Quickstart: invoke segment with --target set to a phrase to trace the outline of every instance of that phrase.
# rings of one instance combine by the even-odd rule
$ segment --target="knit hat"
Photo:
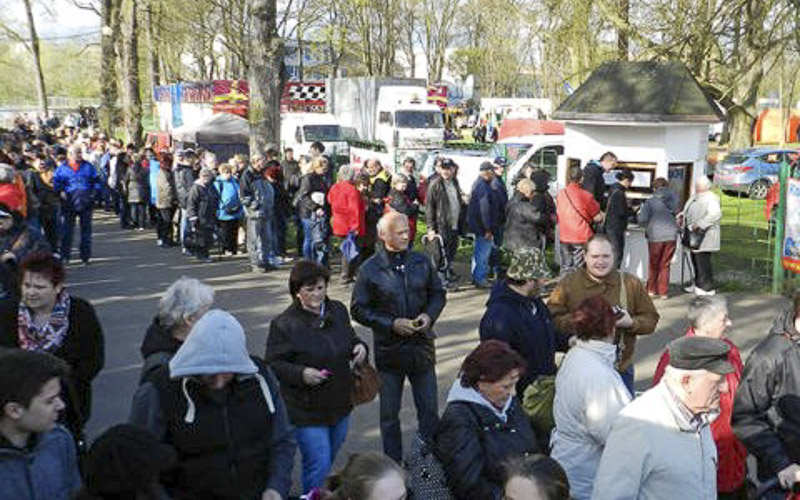
[[[511,252],[510,263],[507,273],[507,277],[519,281],[528,281],[542,278],[546,278],[550,276],[545,260],[544,255],[540,249],[536,248],[524,248]]]
[[[188,336],[169,363],[170,377],[174,379],[184,377],[199,375],[208,375],[224,373],[245,374],[253,374],[258,372],[258,368],[251,359],[247,351],[245,333],[239,322],[229,313],[218,309],[214,309],[207,312],[192,328]]]
[[[176,454],[170,446],[161,443],[149,432],[141,428],[127,424],[121,424],[110,428],[95,441],[89,451],[85,465],[85,487],[92,493],[103,495],[133,493],[144,490],[155,482],[161,472],[172,467],[176,460]]]

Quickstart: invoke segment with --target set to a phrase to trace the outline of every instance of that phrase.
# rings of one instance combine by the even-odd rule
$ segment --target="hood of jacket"
[[[243,374],[254,374],[258,372],[258,368],[250,357],[246,347],[245,333],[241,325],[231,314],[221,310],[216,309],[208,312],[193,326],[187,338],[169,363],[170,377],[174,379],[184,377],[225,373]]]
[[[790,306],[780,314],[775,320],[769,334],[782,336],[788,334],[796,343],[800,343],[800,334],[795,327],[794,323],[795,319],[794,312]]]
[[[504,280],[499,281],[493,286],[486,304],[487,308],[491,305],[499,302],[506,303],[512,302],[520,306],[530,308],[535,301],[535,297],[527,297],[522,295],[511,289],[507,281]]]
[[[463,402],[476,404],[490,409],[494,414],[504,422],[507,422],[508,412],[513,401],[513,396],[508,398],[502,409],[498,409],[479,392],[474,388],[462,386],[460,377],[458,377],[453,384],[447,398],[447,403],[456,402]]]
[[[181,341],[172,336],[171,332],[160,323],[158,316],[155,316],[148,328],[140,349],[141,355],[145,358],[150,355],[159,352],[165,352],[174,353],[183,345]]]
[[[660,201],[667,207],[670,212],[674,212],[675,209],[676,199],[672,194],[668,187],[664,187],[657,189],[652,196]]]

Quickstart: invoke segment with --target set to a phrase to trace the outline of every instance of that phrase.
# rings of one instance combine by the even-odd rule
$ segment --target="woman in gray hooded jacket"
[[[650,295],[667,299],[670,273],[670,263],[674,255],[678,230],[676,216],[679,206],[677,195],[669,189],[667,180],[663,178],[657,178],[654,182],[655,191],[652,197],[645,202],[638,215],[638,224],[646,226],[646,237],[648,242],[649,268],[647,283],[647,290]]]

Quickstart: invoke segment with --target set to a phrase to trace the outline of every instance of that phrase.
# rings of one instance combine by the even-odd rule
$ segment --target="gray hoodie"
[[[637,220],[640,225],[646,225],[646,237],[649,242],[664,242],[675,241],[678,233],[678,228],[675,215],[679,209],[677,195],[667,187],[663,187],[656,190],[652,197],[646,201],[639,212]]]

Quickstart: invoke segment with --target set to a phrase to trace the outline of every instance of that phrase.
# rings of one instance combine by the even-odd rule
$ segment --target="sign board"
[[[428,103],[435,104],[443,111],[444,111],[448,104],[448,89],[447,85],[431,85],[427,87],[427,99]]]
[[[188,103],[213,103],[213,87],[211,83],[205,82],[185,82],[179,84],[182,88],[182,98],[181,102]]]
[[[785,231],[782,255],[782,264],[784,269],[791,271],[795,273],[800,273],[800,179],[788,179],[785,222]]]
[[[281,113],[293,112],[314,113],[325,113],[327,104],[326,84],[321,82],[316,83],[296,82],[286,82],[280,104],[280,109]]]
[[[213,113],[229,113],[238,115],[247,118],[249,105],[249,86],[247,80],[215,80],[213,83]]]

